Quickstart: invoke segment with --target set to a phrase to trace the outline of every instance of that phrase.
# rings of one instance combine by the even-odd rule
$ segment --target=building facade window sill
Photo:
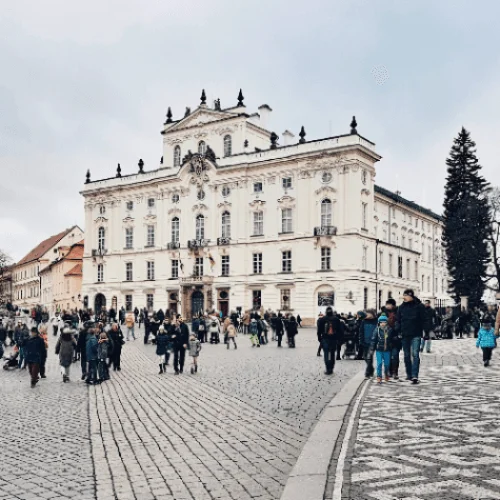
[[[154,245],[145,245],[144,248],[153,248],[156,246]]]
[[[265,235],[263,234],[252,234],[251,237],[262,237]]]
[[[282,232],[278,233],[278,236],[285,235],[292,235],[295,233],[292,231],[288,231],[286,232]]]
[[[282,272],[278,272],[277,274],[293,274],[293,271],[280,271]]]
[[[322,272],[331,272],[334,270],[332,269],[320,269],[315,272],[317,272],[321,273]]]
[[[179,278],[177,277],[172,277],[168,278],[168,280],[176,280]]]

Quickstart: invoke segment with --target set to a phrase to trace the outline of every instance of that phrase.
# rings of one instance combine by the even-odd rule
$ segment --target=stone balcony
[[[172,250],[179,249],[180,247],[180,242],[178,241],[176,242],[170,242],[167,244],[167,248],[168,250]]]
[[[224,237],[220,237],[218,238],[217,239],[217,245],[220,246],[229,245],[231,240],[229,239],[231,238]]]
[[[193,240],[188,240],[187,245],[189,249],[196,249],[205,247],[209,245],[210,241],[209,239],[191,239]]]
[[[327,226],[323,226],[315,227],[314,230],[314,236],[335,236],[337,233],[337,228],[338,227],[329,225]]]

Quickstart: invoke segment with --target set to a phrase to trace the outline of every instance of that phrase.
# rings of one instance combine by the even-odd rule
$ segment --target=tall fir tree
[[[450,290],[458,300],[462,297],[469,296],[469,307],[480,305],[485,288],[485,283],[489,259],[488,242],[487,242],[491,224],[487,196],[489,188],[487,182],[481,174],[481,167],[476,156],[476,144],[471,138],[468,131],[463,127],[454,142],[450,154],[446,161],[448,174],[445,191],[444,212],[444,224],[443,241],[446,251],[448,268],[450,276]]]

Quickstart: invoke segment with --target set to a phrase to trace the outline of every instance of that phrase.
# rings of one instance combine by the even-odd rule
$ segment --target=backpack
[[[251,322],[249,326],[249,330],[250,334],[254,335],[258,334],[258,330],[257,323],[255,322]]]
[[[334,324],[333,321],[327,321],[325,324],[325,335],[330,336],[332,336],[336,334],[336,329]]]

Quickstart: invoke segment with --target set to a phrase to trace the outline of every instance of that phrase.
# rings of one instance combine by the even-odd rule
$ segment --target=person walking
[[[317,335],[321,342],[324,354],[325,372],[326,375],[332,375],[334,370],[337,344],[337,340],[343,333],[343,326],[337,315],[335,315],[332,307],[328,306],[326,309],[326,314],[317,321]]]
[[[47,326],[43,324],[42,323],[39,327],[39,335],[42,339],[44,342],[45,350],[43,353],[40,365],[40,378],[45,379],[46,377],[46,364],[49,344],[48,343]]]
[[[210,344],[218,344],[220,341],[220,326],[218,318],[216,316],[212,316],[208,318],[209,322],[209,328],[208,326],[210,337]]]
[[[375,351],[377,367],[376,366],[377,380],[378,384],[382,384],[382,366],[384,369],[385,379],[386,383],[390,381],[390,364],[392,345],[392,340],[394,333],[388,324],[388,318],[383,313],[378,319],[378,325],[373,334],[372,343],[370,347],[370,351]]]
[[[86,357],[88,365],[86,379],[86,384],[98,384],[97,377],[98,351],[98,340],[94,331],[94,329],[90,329],[86,342]]]
[[[395,329],[397,310],[396,302],[393,298],[389,298],[386,302],[383,312],[387,318],[388,326],[392,329],[393,333],[392,341],[390,365],[390,374],[395,380],[399,380],[399,366],[400,362],[399,360],[402,347],[401,337],[395,334]]]
[[[237,336],[237,331],[235,325],[231,322],[227,325],[226,329],[227,337],[227,348],[229,351],[231,341],[233,342],[235,350],[237,349],[237,345],[235,340]]]
[[[137,305],[134,309],[133,313],[134,317],[135,324],[136,323],[138,323],[138,319],[139,311],[137,307]]]
[[[98,382],[100,383],[109,380],[110,378],[107,360],[108,359],[111,348],[110,342],[105,332],[101,332],[99,337],[98,344],[98,351],[97,349],[98,357],[98,373],[99,377]]]
[[[174,366],[175,374],[183,373],[183,369],[185,361],[185,354],[188,347],[189,341],[189,330],[182,317],[179,314],[175,327],[175,332],[173,336],[174,356]]]
[[[129,341],[130,339],[130,334],[135,342],[135,340],[136,340],[134,331],[135,323],[135,317],[133,313],[132,312],[128,312],[125,317],[126,335],[126,340]],[[144,343],[147,343],[146,339]]]
[[[19,354],[18,369],[25,369],[27,364],[25,360],[25,353],[24,346],[27,341],[30,337],[30,332],[25,324],[24,324],[19,321],[16,329],[14,333],[14,338],[15,344],[19,350]]]
[[[376,311],[373,309],[368,309],[364,314],[361,310],[358,314],[359,318],[365,316],[360,325],[360,342],[362,346],[364,359],[366,364],[365,375],[365,379],[370,379],[374,375],[373,358],[374,351],[371,348],[373,334],[378,324],[376,316]]]
[[[59,363],[61,367],[61,373],[63,377],[63,382],[65,383],[70,381],[70,369],[73,359],[73,351],[77,344],[73,336],[71,329],[66,326],[62,331],[59,337],[55,347],[55,352],[59,357]]]
[[[299,327],[302,328],[302,320],[300,314],[298,314],[296,320]]]
[[[403,302],[398,308],[396,320],[396,333],[402,337],[402,343],[407,380],[412,381],[413,384],[419,384],[420,348],[421,339],[424,330],[430,329],[426,322],[425,308],[421,302],[415,295],[413,289],[406,289],[403,294]]]
[[[478,333],[478,337],[476,341],[476,347],[482,349],[483,353],[483,362],[485,367],[488,367],[490,363],[492,355],[492,351],[497,347],[497,337],[492,326],[493,320],[488,316],[484,316],[481,327]]]
[[[289,348],[294,348],[296,347],[295,342],[295,337],[298,333],[298,325],[294,316],[292,314],[287,321],[286,329],[288,341]]]
[[[259,347],[260,349],[259,337],[259,333],[257,321],[255,318],[252,318],[249,326],[248,331],[250,335],[250,339],[252,344],[252,347]],[[281,347],[280,342],[279,345]]]
[[[282,347],[282,340],[284,332],[284,327],[282,317],[280,313],[275,317],[274,326],[275,335],[277,342],[277,347]]]
[[[194,332],[192,332],[189,339],[189,353],[192,358],[193,362],[191,368],[191,374],[197,373],[198,369],[198,358],[202,347],[200,341],[197,337]],[[229,347],[229,341],[228,343],[228,349]]]
[[[421,341],[420,352],[424,352],[424,347],[427,354],[431,352],[431,342],[434,335],[434,330],[436,323],[436,315],[435,311],[431,306],[430,300],[426,300],[424,304],[425,312],[426,324],[427,326]]]
[[[159,366],[159,374],[166,373],[166,357],[168,346],[169,339],[167,335],[167,331],[162,324],[159,328],[157,337],[156,348],[157,362]]]
[[[31,382],[31,388],[35,387],[39,380],[40,365],[46,349],[43,339],[39,335],[38,329],[32,326],[29,337],[25,342],[23,347],[25,359],[30,374]]]
[[[120,327],[117,322],[113,324],[109,333],[109,337],[112,342],[113,348],[111,355],[111,364],[113,367],[113,371],[121,371],[121,357],[122,347],[125,343],[123,334]]]

